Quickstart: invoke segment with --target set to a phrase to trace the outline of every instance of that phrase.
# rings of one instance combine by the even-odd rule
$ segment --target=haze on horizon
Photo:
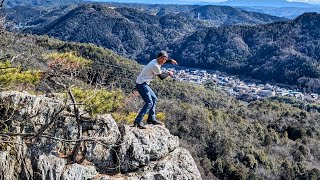
[[[143,3],[154,4],[169,4],[167,3],[174,4],[188,4],[189,1],[191,3],[189,4],[202,3],[215,3],[224,2],[228,0],[162,0],[158,1],[132,0],[93,0],[91,1],[112,2],[119,2],[138,3],[145,2]],[[320,5],[320,0],[287,0],[285,1],[292,2],[300,2],[312,4]],[[259,0],[254,0],[257,2],[259,2]],[[279,2],[283,1],[285,0],[279,0]],[[232,0],[234,1],[236,0]]]

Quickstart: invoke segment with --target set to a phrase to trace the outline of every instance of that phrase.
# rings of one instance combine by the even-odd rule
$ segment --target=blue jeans
[[[149,111],[148,118],[148,120],[154,120],[156,119],[156,115],[155,110],[158,99],[154,92],[153,91],[148,85],[147,83],[142,83],[144,84],[136,84],[136,87],[138,91],[145,103],[141,110],[140,108],[140,110],[139,113],[136,118],[134,122],[136,123],[140,123],[143,119],[144,115]]]

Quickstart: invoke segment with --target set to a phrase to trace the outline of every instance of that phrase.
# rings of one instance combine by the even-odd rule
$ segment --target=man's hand
[[[171,76],[172,77],[174,73],[171,71],[168,72],[169,76]]]
[[[174,65],[175,65],[179,64],[175,61],[177,60],[171,59],[171,63]]]

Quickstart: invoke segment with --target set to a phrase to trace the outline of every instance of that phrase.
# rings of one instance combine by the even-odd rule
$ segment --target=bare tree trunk
[[[4,2],[4,0],[2,0],[1,5],[0,3],[0,7],[2,7]]]
[[[1,16],[1,13],[0,15],[0,31],[3,31],[5,29],[4,26],[4,17]]]
[[[4,26],[5,28],[4,22],[5,24],[5,17],[6,19],[5,13],[0,13],[0,31],[4,30],[5,29]],[[5,0],[2,0],[0,6],[0,8],[2,8],[4,1]]]
[[[82,127],[81,123],[79,110],[76,104],[77,104],[74,96],[72,92],[71,87],[68,87],[68,93],[71,98],[73,105],[75,115],[77,123],[78,132],[77,137],[77,139],[81,139],[82,137]],[[73,149],[71,156],[71,161],[76,162],[76,159],[80,148],[81,142],[82,141],[77,141],[76,144]]]

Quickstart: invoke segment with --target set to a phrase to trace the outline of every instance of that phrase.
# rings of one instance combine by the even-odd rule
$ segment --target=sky
[[[172,3],[181,1],[186,2],[190,1],[191,2],[218,2],[227,1],[225,0],[158,0],[155,2],[160,3],[162,2],[160,1],[164,1],[168,2],[168,1],[172,2]],[[295,2],[303,2],[311,4],[316,4],[320,5],[320,0],[288,0],[286,1]],[[105,0],[106,1],[121,2],[136,2],[133,0]],[[95,1],[104,1],[104,0],[92,0]],[[149,3],[153,1],[148,1]]]
[[[296,2],[303,2],[313,4],[320,4],[320,0],[293,0]],[[290,1],[294,1],[292,0],[287,0]]]
[[[313,4],[320,4],[320,0],[288,0],[286,1],[293,2],[303,2]],[[226,0],[182,0],[185,1],[191,1],[196,2],[194,1],[205,2],[221,2]]]

